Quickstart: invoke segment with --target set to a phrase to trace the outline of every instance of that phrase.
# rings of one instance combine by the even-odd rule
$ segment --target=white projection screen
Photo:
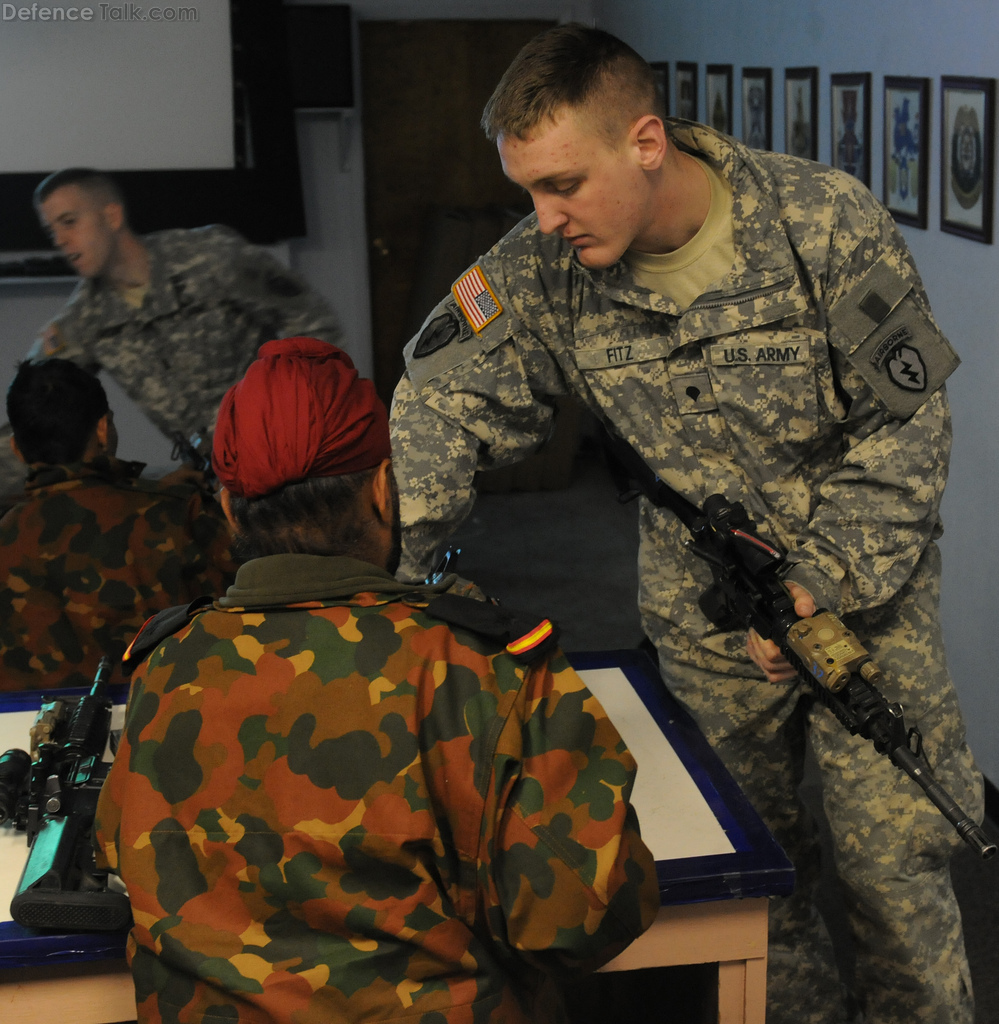
[[[42,172],[68,166],[90,166],[120,170],[232,169],[234,165],[233,88],[229,3],[224,0],[192,0],[180,5],[43,3],[0,2],[0,174]]]

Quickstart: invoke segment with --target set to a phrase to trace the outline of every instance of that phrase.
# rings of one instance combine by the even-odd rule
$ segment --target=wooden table
[[[768,898],[791,893],[795,876],[790,862],[686,712],[667,692],[652,661],[640,651],[574,654],[570,660],[609,713],[640,766],[633,801],[639,814],[643,837],[655,857],[662,907],[652,927],[602,970],[630,970],[650,967],[718,963],[718,1024],[765,1024]]]
[[[768,897],[791,892],[794,869],[689,717],[666,691],[650,658],[638,651],[572,654],[572,662],[609,713],[640,765],[634,798],[645,839],[655,855],[662,907],[653,927],[603,970],[629,970],[654,966],[718,963],[718,1024],[763,1024],[765,1018]],[[0,1020],[5,1024],[108,1024],[135,1019],[134,991],[124,960],[124,933],[53,935],[24,929],[9,919],[8,905],[26,855],[24,836],[0,826]],[[0,694],[0,751],[27,744],[27,732],[41,694]]]

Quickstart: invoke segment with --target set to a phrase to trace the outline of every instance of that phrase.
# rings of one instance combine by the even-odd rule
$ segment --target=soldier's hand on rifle
[[[797,673],[781,652],[774,640],[765,640],[753,629],[749,629],[747,641],[747,651],[751,659],[765,674],[768,681],[772,683],[786,682],[794,679]],[[801,618],[807,618],[815,614],[817,608],[814,600],[807,590],[796,583],[788,582],[787,587],[795,602],[795,613]]]

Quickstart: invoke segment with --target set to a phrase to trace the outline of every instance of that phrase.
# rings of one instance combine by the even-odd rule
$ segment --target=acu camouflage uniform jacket
[[[249,243],[229,227],[214,225],[191,230],[167,230],[142,237],[150,259],[150,286],[139,309],[128,305],[112,287],[98,280],[82,280],[65,309],[55,320],[63,349],[52,353],[95,369],[107,369],[164,434],[179,430],[186,435],[214,423],[217,407],[226,390],[240,377],[263,343],[275,338],[308,334],[333,343],[341,334],[330,306],[267,251]]]
[[[160,430],[168,436],[179,430],[186,438],[196,431],[214,426],[217,408],[226,390],[239,379],[263,343],[275,338],[304,335],[335,343],[342,333],[328,304],[263,248],[251,244],[227,226],[213,225],[190,230],[173,229],[142,236],[150,259],[150,286],[140,307],[132,307],[110,286],[98,280],[81,280],[65,308],[54,321],[59,348],[44,353],[70,359],[94,371],[107,370]],[[0,490],[13,491],[24,478],[19,466],[1,445],[10,435],[9,426],[0,431]],[[41,354],[41,341],[28,354]]]
[[[546,974],[598,967],[646,928],[659,907],[655,869],[628,800],[636,767],[618,733],[560,652],[525,665],[476,632],[450,626],[426,609],[440,587],[409,588],[371,565],[349,559],[284,554],[243,565],[229,594],[160,644],[135,674],[122,742],[100,798],[96,828],[99,852],[127,884],[135,918],[129,949],[140,1022],[404,1021],[515,1024],[528,1021],[550,995]]]
[[[109,284],[98,280],[82,280],[64,310],[54,321],[62,348],[49,354],[71,359],[96,370],[107,369],[164,434],[179,430],[186,435],[214,423],[217,407],[226,390],[241,376],[263,342],[280,337],[307,335],[334,342],[341,333],[329,305],[264,249],[246,242],[238,233],[224,226],[213,225],[191,230],[175,229],[142,236],[150,259],[150,285],[140,308],[131,307]]]
[[[393,402],[393,449],[407,543],[403,573],[419,578],[435,547],[465,517],[473,500],[472,479],[475,469],[517,461],[545,439],[551,427],[550,395],[574,394],[637,449],[665,481],[698,505],[714,492],[744,502],[765,533],[788,549],[792,578],[808,588],[820,604],[845,614],[882,605],[897,593],[940,528],[938,509],[945,482],[951,434],[943,383],[958,361],[934,321],[917,271],[890,215],[857,180],[843,173],[781,154],[754,151],[699,124],[670,122],[675,143],[717,167],[733,188],[736,265],[717,287],[682,312],[671,299],[637,286],[623,260],[601,272],[584,269],[563,239],[542,235],[532,214],[457,282],[406,350],[408,369]],[[710,580],[708,568],[684,548],[685,530],[671,513],[642,507],[641,602],[647,632],[668,657],[715,665],[714,655],[744,660],[744,632],[716,634],[696,602]]]
[[[13,690],[91,685],[102,653],[118,658],[147,617],[160,610],[202,596],[222,593],[236,571],[228,550],[230,532],[216,504],[188,484],[169,485],[137,478],[143,465],[102,458],[86,464],[33,467],[26,483],[27,497],[0,520],[0,689]]]

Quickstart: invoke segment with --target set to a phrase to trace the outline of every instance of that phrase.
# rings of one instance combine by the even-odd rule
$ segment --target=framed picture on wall
[[[866,185],[870,185],[870,140],[871,74],[867,73],[831,74],[831,165],[854,175]]]
[[[943,76],[941,80],[942,100],[941,206],[940,215],[941,230],[988,244],[992,244],[994,119],[995,79]]]
[[[653,71],[655,77],[657,93],[659,95],[663,110],[667,115],[670,110],[669,67],[668,62],[651,62],[650,65]]]
[[[785,133],[785,153],[816,161],[818,157],[818,67],[796,67],[785,69],[784,115]]]
[[[768,150],[772,149],[772,73],[770,68],[743,68],[742,75],[742,141],[754,148]]]
[[[733,130],[732,91],[733,66],[729,64],[707,64],[705,70],[705,123],[723,133],[731,135]]]
[[[884,80],[883,202],[899,223],[926,229],[927,224],[929,161],[928,157],[930,86],[928,78],[886,76]]]
[[[676,66],[676,116],[689,120],[698,120],[697,63],[677,61]]]

